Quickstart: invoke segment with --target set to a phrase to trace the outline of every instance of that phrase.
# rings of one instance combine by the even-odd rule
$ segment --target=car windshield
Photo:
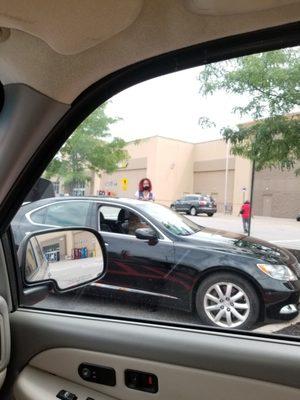
[[[191,235],[199,231],[203,228],[183,216],[177,214],[171,210],[163,206],[157,204],[149,203],[140,203],[139,208],[141,209],[152,217],[160,224],[171,233],[176,235],[183,236]]]

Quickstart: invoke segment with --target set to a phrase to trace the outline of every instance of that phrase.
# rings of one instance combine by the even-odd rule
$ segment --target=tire
[[[195,297],[195,304],[198,315],[203,324],[230,329],[251,329],[257,321],[259,314],[259,307],[260,305],[258,297],[252,285],[245,279],[234,273],[221,272],[213,274],[208,277],[200,284]],[[231,298],[239,294],[243,297],[237,298],[235,302],[226,300],[225,294],[230,283],[232,286],[231,295],[227,298]],[[216,284],[221,289],[221,293],[216,290]],[[219,300],[218,302],[209,297],[208,295],[212,296]],[[212,307],[215,306],[215,309],[207,309],[207,307]],[[237,307],[231,306],[235,303]],[[238,319],[236,315],[240,315]],[[215,318],[219,319],[217,322]]]
[[[196,216],[197,215],[197,211],[195,207],[191,207],[189,211],[189,214],[192,216]]]
[[[300,215],[298,218],[297,216],[297,220],[299,223],[300,219]]]
[[[208,218],[209,217],[211,217],[215,214],[213,213],[207,213]]]

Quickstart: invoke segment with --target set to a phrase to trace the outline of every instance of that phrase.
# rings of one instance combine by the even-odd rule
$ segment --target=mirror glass
[[[30,238],[26,245],[25,280],[30,283],[40,281],[51,279],[55,280],[59,289],[65,289],[81,285],[99,277],[104,272],[104,261],[102,249],[97,237],[91,232],[83,230],[63,230],[55,232],[47,233],[38,233]]]

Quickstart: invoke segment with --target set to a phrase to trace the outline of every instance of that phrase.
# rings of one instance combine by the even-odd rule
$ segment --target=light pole
[[[227,189],[228,183],[228,173],[229,155],[229,142],[227,142],[226,153],[225,173],[225,180],[224,197],[224,212],[226,215],[227,211],[227,201],[228,193]]]
[[[253,203],[254,191],[254,187],[255,169],[255,160],[253,160],[252,167],[251,184],[250,201],[250,205],[251,209],[249,223],[248,236],[250,236],[251,228],[252,217],[253,209]]]

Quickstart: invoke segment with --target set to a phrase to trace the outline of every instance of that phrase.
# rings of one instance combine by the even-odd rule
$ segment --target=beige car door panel
[[[89,397],[95,400],[114,400],[110,397],[88,388],[73,382],[45,372],[39,369],[34,368],[27,366],[19,376],[14,389],[14,394],[15,400],[52,400],[57,399],[56,395],[63,389],[75,394],[79,400],[85,400]]]
[[[256,399],[280,399],[284,398],[293,399],[300,398],[300,388],[299,371],[300,359],[299,346],[296,342],[263,338],[253,338],[249,335],[240,336],[236,334],[209,332],[170,327],[85,317],[50,312],[27,310],[23,309],[15,312],[11,317],[12,343],[19,351],[12,354],[10,372],[22,371],[14,385],[15,400],[33,400],[41,398],[36,395],[45,389],[44,399],[55,398],[57,389],[74,391],[80,400],[89,397],[96,399],[105,399],[109,396],[119,399],[198,399],[201,392],[201,399],[241,399],[253,399],[254,393]],[[113,368],[116,372],[116,387],[111,387],[85,381],[78,375],[78,368],[81,363],[88,363]],[[158,378],[159,391],[155,394],[146,393],[127,388],[124,382],[124,372],[126,368],[155,374]],[[45,384],[49,376],[49,390]],[[26,346],[21,345],[26,341]]]
[[[10,329],[9,318],[8,307],[6,302],[2,296],[0,296],[0,389],[4,382],[6,375],[6,370],[10,359],[11,345],[11,340]]]
[[[151,395],[157,400],[169,399],[176,400],[184,399],[189,400],[207,399],[232,400],[240,400],[242,394],[244,400],[252,400],[254,392],[256,400],[265,399],[280,400],[286,397],[290,400],[299,399],[300,389],[290,388],[280,385],[244,378],[197,369],[133,358],[68,348],[47,350],[33,358],[29,364],[21,374],[15,386],[15,394],[16,400],[37,400],[42,397],[34,397],[35,393],[43,394],[42,398],[51,399],[62,389],[67,389],[77,395],[78,399],[85,399],[89,396],[98,399],[116,398],[123,400],[146,400],[152,397],[149,393],[131,389],[125,385],[124,372],[127,368],[139,371],[150,372],[158,377],[159,387],[158,392]],[[112,367],[116,372],[116,386],[112,387],[84,381],[78,374],[78,366],[82,363]],[[38,392],[40,387],[43,392]]]

